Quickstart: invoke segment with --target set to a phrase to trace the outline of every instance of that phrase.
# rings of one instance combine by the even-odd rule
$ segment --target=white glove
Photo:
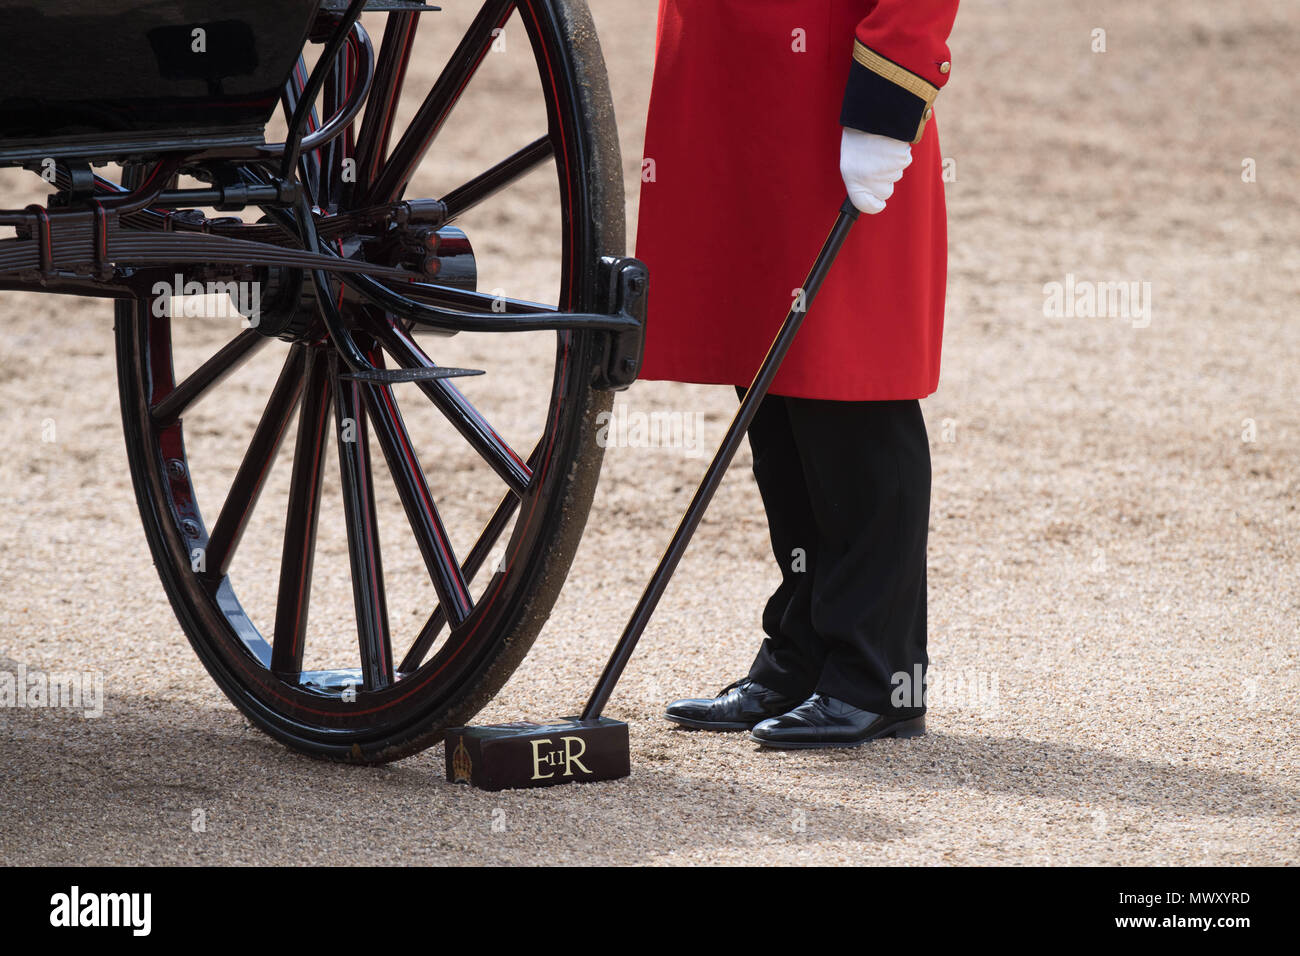
[[[881,212],[894,191],[894,186],[912,160],[911,145],[901,140],[844,127],[842,139],[840,169],[850,199],[861,212],[872,214]]]

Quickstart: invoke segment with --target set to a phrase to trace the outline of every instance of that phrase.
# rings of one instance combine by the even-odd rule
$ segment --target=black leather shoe
[[[762,721],[752,728],[750,738],[767,747],[783,749],[796,749],[834,747],[852,747],[883,737],[909,738],[925,735],[925,715],[904,718],[873,713],[821,694],[816,694],[787,713]]]
[[[761,721],[790,710],[797,702],[746,677],[727,686],[714,699],[681,699],[668,705],[665,717],[686,727],[711,730],[748,730]]]

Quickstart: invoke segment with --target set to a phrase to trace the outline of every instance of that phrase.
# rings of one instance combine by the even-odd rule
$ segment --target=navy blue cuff
[[[840,122],[842,126],[914,143],[920,140],[926,122],[932,114],[931,106],[939,89],[922,78],[869,49],[858,42],[855,47],[841,112]]]

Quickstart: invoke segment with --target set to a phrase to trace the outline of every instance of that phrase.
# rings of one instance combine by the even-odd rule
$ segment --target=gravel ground
[[[298,757],[251,728],[215,688],[182,637],[150,563],[124,466],[107,309],[101,302],[5,294],[0,354],[0,514],[0,668],[103,672],[106,700],[100,720],[56,709],[0,711],[0,863],[536,863],[1291,864],[1300,859],[1297,820],[1300,425],[1300,345],[1287,328],[1300,276],[1300,166],[1295,135],[1294,4],[1260,1],[1231,11],[1207,0],[1049,4],[1002,0],[966,5],[952,39],[954,73],[939,110],[945,155],[953,160],[948,327],[941,388],[925,405],[934,459],[930,581],[935,688],[926,738],[839,752],[763,753],[739,736],[678,732],[658,717],[669,698],[714,691],[745,671],[757,642],[760,604],[777,580],[746,450],[736,462],[608,710],[632,725],[633,776],[618,782],[491,795],[444,782],[441,747],[383,769],[346,768]],[[480,721],[569,712],[585,697],[735,406],[731,390],[647,382],[618,397],[632,412],[676,411],[703,416],[700,448],[611,448],[585,538],[565,591],[531,655]],[[615,86],[632,214],[653,51],[653,4],[592,0]],[[1068,279],[1150,283],[1150,315],[1136,318],[1046,316],[1044,284]],[[233,387],[211,432],[213,462],[243,446],[272,371],[259,365]],[[472,470],[453,467],[439,494],[465,522],[481,512]],[[515,378],[490,383],[512,428],[529,422]],[[247,545],[250,566],[277,559],[275,529]],[[350,599],[342,586],[317,612],[347,628]],[[502,144],[485,134],[465,167],[498,159]],[[427,597],[412,583],[395,615],[427,611]],[[544,371],[545,347],[521,350],[520,369]],[[194,355],[228,336],[196,332]],[[1095,28],[1105,29],[1106,52],[1093,52]],[[421,62],[412,77],[427,82],[436,68]],[[344,573],[326,560],[325,585]]]

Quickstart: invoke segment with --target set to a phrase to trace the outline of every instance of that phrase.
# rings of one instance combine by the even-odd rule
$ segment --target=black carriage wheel
[[[611,406],[611,396],[590,386],[599,343],[595,332],[558,331],[550,405],[543,435],[531,455],[512,451],[448,381],[421,383],[421,390],[488,462],[502,484],[501,504],[469,555],[453,555],[391,389],[340,378],[340,361],[324,336],[305,336],[292,344],[225,502],[198,502],[182,433],[186,408],[218,390],[226,376],[270,340],[255,330],[244,331],[178,383],[172,369],[172,319],[155,317],[144,302],[118,305],[116,333],[120,394],[129,462],[148,541],[168,596],[194,649],[224,692],[255,724],[294,749],[325,758],[376,764],[412,754],[441,740],[446,727],[466,721],[491,699],[524,657],[556,601],[585,524],[600,467],[595,418]],[[408,179],[479,64],[496,28],[517,14],[527,30],[547,106],[548,135],[443,198],[452,209],[478,204],[552,155],[557,169],[562,225],[560,309],[585,312],[600,309],[595,267],[602,256],[622,254],[625,233],[620,160],[605,69],[588,10],[583,0],[487,0],[407,131],[383,155],[394,110],[375,108],[375,97],[400,94],[413,14],[391,14],[368,109],[355,141],[362,178],[350,188],[315,184],[317,204],[331,208],[401,198]],[[381,555],[374,529],[374,495],[367,440],[335,444],[344,496],[361,668],[355,679],[301,671],[315,539],[328,432],[346,418],[369,431],[383,452],[418,545],[440,601],[419,634],[390,633],[385,614]],[[274,631],[263,637],[245,612],[226,568],[254,508],[286,508],[285,501],[258,500],[277,449],[295,417],[297,433],[280,569]],[[411,365],[430,362],[405,326],[369,309],[374,325],[357,336],[375,359]],[[511,529],[501,563],[475,602],[465,587],[505,529]],[[509,333],[501,334],[501,374],[508,373]],[[196,548],[206,557],[196,570]]]

